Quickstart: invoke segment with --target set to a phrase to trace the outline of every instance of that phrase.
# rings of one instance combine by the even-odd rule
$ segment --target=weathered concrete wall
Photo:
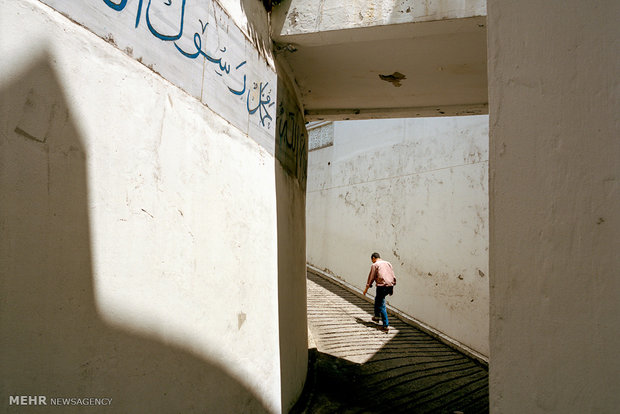
[[[214,1],[199,16],[187,9],[185,16],[187,31],[179,42],[157,38],[146,23],[146,1],[138,28],[134,28],[137,2],[127,2],[126,9],[117,11],[103,1],[87,3],[46,1],[108,40],[104,40],[37,1],[2,1],[0,147],[0,343],[1,399],[7,405],[9,395],[42,395],[52,397],[109,397],[113,412],[278,412],[298,394],[304,381],[289,381],[293,368],[297,377],[305,377],[305,365],[283,366],[280,352],[279,273],[290,276],[289,285],[304,291],[304,257],[281,262],[279,244],[303,253],[304,234],[280,228],[279,210],[303,210],[303,188],[292,173],[279,167],[275,137],[276,73],[269,58],[259,48],[260,34],[241,32]],[[220,54],[190,58],[179,52],[175,44],[190,52],[200,18],[207,28],[202,51]],[[169,34],[165,3],[152,1],[151,23],[158,34]],[[288,353],[306,353],[304,330],[284,343]],[[305,310],[305,302],[286,303],[296,315]],[[63,407],[63,412],[83,412],[83,406]],[[9,406],[9,412],[24,412],[25,407]],[[304,223],[296,214],[292,224]],[[292,189],[280,190],[285,180]],[[285,396],[281,382],[287,380]]]
[[[300,238],[305,236],[305,194],[298,181],[293,178],[278,164],[276,168],[276,184],[278,199],[277,213],[278,225],[278,264],[279,308],[281,385],[282,389],[282,412],[287,413],[296,402],[305,384],[308,360],[308,336],[307,325],[305,280],[306,272],[306,251],[304,243],[299,243]]]
[[[180,88],[201,101],[233,125],[259,143],[273,155],[274,149],[276,86],[276,77],[269,49],[264,51],[262,39],[269,35],[268,27],[253,24],[241,18],[243,11],[238,6],[233,8],[235,19],[215,1],[137,1],[133,2],[104,0],[86,3],[57,0],[41,0],[103,38]],[[243,31],[235,24],[235,20],[245,22]],[[267,21],[266,13],[263,9],[262,20]],[[264,30],[261,37],[255,33]]]
[[[620,192],[619,87],[620,61],[618,57],[620,3],[616,1],[588,2],[569,0],[560,7],[547,2],[526,1],[522,2],[489,1],[489,15],[490,188],[491,358],[490,371],[491,411],[495,413],[616,413],[620,404],[618,351],[620,347],[620,254]]]
[[[273,26],[278,29],[278,35],[286,36],[319,32],[407,23],[466,18],[486,15],[486,0],[444,0],[440,1],[428,0],[346,0],[289,0],[284,2],[273,11]]]
[[[293,84],[283,68],[278,67],[278,99],[276,145],[276,182],[278,233],[278,266],[280,349],[282,396],[282,412],[288,412],[300,395],[306,378],[308,360],[306,292],[305,198],[307,167],[307,145],[308,137],[302,111],[295,96]]]
[[[403,119],[397,120],[341,122],[334,123],[334,145],[310,152],[307,200],[308,262],[356,286],[364,287],[370,266],[370,253],[377,251],[394,266],[398,282],[395,295],[388,300],[389,304],[482,354],[488,356],[488,210],[487,179],[488,116],[471,117]]]

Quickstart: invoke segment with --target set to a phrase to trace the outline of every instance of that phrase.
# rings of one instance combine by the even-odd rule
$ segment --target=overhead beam
[[[487,114],[486,17],[485,3],[477,1],[416,1],[402,0],[398,2],[377,0],[372,2],[353,0],[291,0],[276,8],[272,17],[276,55],[289,66],[308,120],[330,120]]]
[[[358,108],[336,109],[326,108],[312,109],[308,109],[304,111],[306,121],[327,121],[350,120],[373,119],[402,118],[424,117],[453,116],[481,115],[488,114],[488,103],[478,103],[480,104],[416,107],[384,108]]]

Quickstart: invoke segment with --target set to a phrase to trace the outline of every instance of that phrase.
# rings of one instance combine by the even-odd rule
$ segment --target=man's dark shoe
[[[372,317],[372,321],[377,322],[379,322],[381,320],[380,317],[374,316]]]
[[[383,326],[380,328],[383,332],[388,333],[389,331],[389,326]]]

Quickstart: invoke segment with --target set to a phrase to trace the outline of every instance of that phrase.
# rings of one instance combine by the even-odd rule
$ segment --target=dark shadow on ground
[[[49,412],[172,413],[267,412],[260,399],[229,373],[222,365],[151,337],[105,325],[97,312],[94,293],[88,195],[87,164],[84,140],[77,126],[78,115],[68,101],[60,78],[56,73],[50,56],[42,55],[21,73],[4,80],[0,92],[0,310],[0,369],[2,373],[0,403],[3,412]],[[78,406],[42,407],[9,406],[9,395],[48,396],[73,398],[100,397],[112,398],[111,406],[89,407]]]
[[[373,305],[352,293],[321,277],[308,273],[308,279],[340,297],[351,306],[359,308],[366,312],[367,318],[343,314],[341,322],[322,348],[310,350],[310,364],[307,385],[303,395],[291,413],[418,413],[422,414],[462,412],[466,414],[489,413],[488,386],[488,371],[485,366],[449,347],[423,332],[401,321],[390,315],[390,325],[399,332],[388,340],[381,340],[386,334],[377,329],[381,326],[372,322]],[[376,353],[360,365],[342,357],[344,353],[353,356],[368,352],[368,347],[377,346]],[[343,331],[339,336],[337,330]],[[333,311],[326,308],[325,312]]]
[[[367,321],[361,318],[357,317],[355,319],[356,324],[357,323],[363,325],[370,328],[379,330],[382,328],[381,324],[372,322],[373,321]]]

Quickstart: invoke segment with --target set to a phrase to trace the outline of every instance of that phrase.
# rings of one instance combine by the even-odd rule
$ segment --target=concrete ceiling
[[[296,30],[289,22],[295,22],[290,13],[300,13],[288,9],[275,16],[273,36],[280,61],[284,61],[296,83],[305,111],[306,121],[428,116],[445,116],[487,113],[486,16],[478,16],[419,21],[421,19],[395,24],[374,21],[372,25],[334,30],[336,24],[333,19],[328,31],[315,28]]]

